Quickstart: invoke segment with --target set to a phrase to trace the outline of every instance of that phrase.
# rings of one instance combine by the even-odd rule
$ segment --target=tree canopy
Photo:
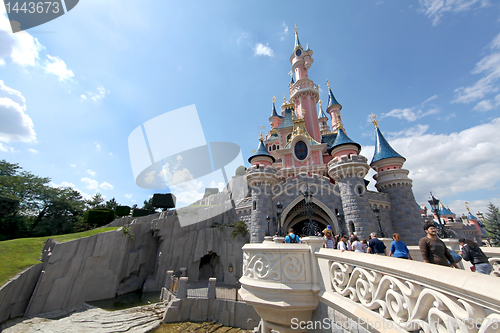
[[[495,246],[500,246],[500,213],[499,208],[494,205],[490,202],[487,207],[488,211],[486,214],[485,220],[484,222],[486,230],[491,241]]]

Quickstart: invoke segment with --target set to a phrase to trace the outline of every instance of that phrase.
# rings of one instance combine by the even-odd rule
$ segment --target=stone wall
[[[236,327],[249,330],[259,325],[260,318],[252,306],[245,304],[247,303],[226,300],[212,299],[192,299],[194,298],[183,299],[171,298],[168,302],[163,321],[164,323],[191,321],[196,322],[215,321],[226,326]]]

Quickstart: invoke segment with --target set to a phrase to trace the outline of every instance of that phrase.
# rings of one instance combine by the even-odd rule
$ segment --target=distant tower
[[[307,47],[305,51],[299,41],[296,25],[295,30],[295,45],[293,53],[290,58],[290,62],[292,63],[292,70],[295,74],[296,82],[289,85],[290,91],[290,100],[294,102],[296,115],[300,118],[304,118],[306,130],[315,141],[321,142],[321,134],[317,117],[316,105],[319,100],[319,88],[308,76],[308,70],[314,61],[312,57],[313,53],[314,52]]]
[[[402,239],[409,245],[416,245],[424,233],[422,228],[423,222],[418,204],[417,204],[412,191],[412,180],[408,178],[409,170],[401,169],[406,159],[395,151],[389,144],[383,136],[378,126],[378,121],[375,120],[376,116],[372,114],[373,123],[376,131],[376,142],[374,156],[369,166],[377,172],[373,177],[377,182],[375,185],[379,192],[387,193],[391,200],[390,216],[391,216],[393,230],[401,235]]]
[[[347,136],[342,128],[340,128],[333,145],[329,152],[333,158],[328,164],[328,174],[338,184],[341,198],[346,226],[348,230],[342,230],[352,232],[356,231],[361,238],[368,238],[370,232],[378,230],[369,202],[365,195],[366,189],[364,179],[369,169],[366,157],[358,155],[362,147],[353,141]],[[356,230],[351,230],[353,225]]]
[[[341,118],[340,111],[342,107],[335,98],[331,90],[330,83],[327,79],[328,92],[329,94],[328,102],[327,111],[330,115],[332,120],[332,131],[333,133],[337,133],[340,128],[343,128],[343,126]]]
[[[328,134],[331,133],[331,132],[327,123],[328,119],[328,118],[323,110],[321,100],[319,102],[319,110],[320,112],[319,117],[318,121],[319,120],[320,131],[322,135]]]
[[[276,99],[274,95],[273,97],[273,103],[271,117],[270,115],[269,121],[271,122],[272,126],[272,128],[277,128],[281,123],[283,119],[283,116],[278,115],[277,111],[276,113],[275,103]]]
[[[262,131],[259,138],[259,144],[258,148],[255,152],[248,160],[252,167],[247,169],[245,177],[248,184],[251,190],[252,202],[252,208],[250,230],[250,239],[251,243],[258,243],[262,242],[267,231],[267,216],[275,216],[272,203],[272,187],[277,183],[278,179],[275,169],[270,166],[275,162],[275,158],[268,152],[263,141]]]

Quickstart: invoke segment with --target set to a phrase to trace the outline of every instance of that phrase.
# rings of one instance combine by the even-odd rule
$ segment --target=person
[[[327,230],[325,233],[323,247],[325,248],[329,248],[333,249],[335,248],[335,244],[332,231],[331,230]]]
[[[470,262],[474,267],[476,272],[489,275],[493,269],[492,265],[489,263],[488,258],[475,242],[469,239],[460,238],[459,243],[462,248],[461,254],[463,259]]]
[[[343,235],[340,241],[339,241],[337,249],[341,250],[342,252],[346,251],[350,251],[350,248],[348,243],[348,239],[347,235]]]
[[[363,251],[366,253],[367,252],[368,244],[367,240],[363,238],[361,242],[362,242],[363,246]]]
[[[398,233],[394,233],[393,236],[393,240],[391,244],[389,256],[392,256],[396,258],[400,258],[413,260],[410,253],[409,252],[408,248],[404,242],[400,240],[400,236]]]
[[[387,249],[385,245],[382,241],[378,239],[375,232],[372,232],[370,235],[371,240],[369,241],[368,246],[367,253],[373,253],[379,255],[383,255],[387,256]]]
[[[364,252],[363,245],[359,240],[357,235],[353,235],[353,240],[351,250],[355,252],[365,253]]]
[[[293,228],[289,228],[289,233],[285,238],[285,243],[300,243],[300,239],[299,236],[295,235],[294,232]]]
[[[444,242],[437,237],[437,231],[435,226],[432,222],[424,225],[424,231],[426,232],[426,236],[420,239],[419,243],[419,247],[422,254],[423,261],[427,263],[431,263],[439,265],[448,266],[454,265],[456,267],[455,261],[449,251]]]

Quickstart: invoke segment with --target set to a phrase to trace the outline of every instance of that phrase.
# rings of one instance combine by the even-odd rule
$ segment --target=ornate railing
[[[290,89],[290,96],[292,97],[300,90],[313,90],[317,92],[319,92],[319,87],[318,85],[313,83],[313,81],[309,80],[303,80],[305,81],[300,81],[295,83]]]
[[[495,277],[422,262],[351,252],[342,252],[335,250],[321,248],[321,241],[309,241],[310,255],[305,254],[305,244],[250,244],[243,247],[244,259],[243,276],[241,280],[244,300],[253,306],[261,316],[266,327],[285,332],[290,331],[290,325],[296,318],[298,312],[293,310],[301,307],[309,309],[315,303],[310,297],[317,297],[318,301],[333,307],[338,303],[340,311],[350,313],[351,319],[376,318],[384,328],[391,326],[397,331],[448,332],[473,333],[500,332],[500,280]],[[304,292],[309,289],[307,307],[302,298],[291,297],[293,293]],[[495,258],[493,263],[497,271],[500,264],[500,258]],[[303,320],[311,320],[311,311],[308,318],[305,314]],[[283,302],[278,303],[278,292]],[[349,306],[345,306],[346,301],[351,302]]]

